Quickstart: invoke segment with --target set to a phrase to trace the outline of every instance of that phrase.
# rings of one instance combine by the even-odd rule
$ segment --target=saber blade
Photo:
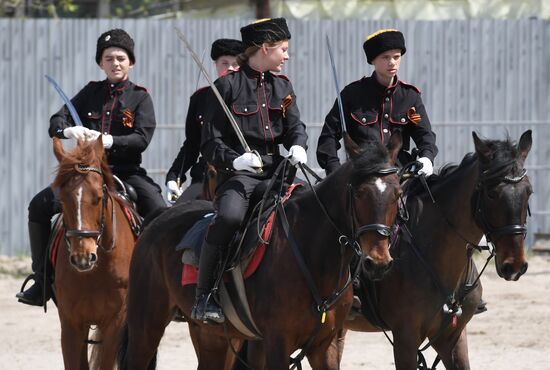
[[[67,96],[63,91],[57,82],[50,76],[49,75],[45,75],[45,77],[51,84],[58,93],[67,107],[72,118],[76,126],[81,126],[83,125],[81,120],[74,106],[70,100]]]

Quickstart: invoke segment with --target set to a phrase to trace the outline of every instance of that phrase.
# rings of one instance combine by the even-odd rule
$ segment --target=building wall
[[[485,137],[503,139],[508,135],[515,140],[527,129],[533,129],[534,145],[527,162],[529,177],[535,190],[531,203],[532,217],[529,221],[529,242],[534,232],[548,232],[550,228],[550,167],[547,163],[550,156],[550,93],[550,48],[550,22],[538,20],[476,20],[442,21],[363,21],[359,20],[289,21],[291,31],[290,60],[285,66],[285,71],[293,82],[304,122],[309,126],[309,163],[316,168],[315,149],[322,123],[336,96],[324,36],[330,37],[341,86],[372,72],[362,52],[362,43],[366,35],[380,28],[394,27],[403,31],[407,41],[407,51],[402,62],[400,78],[416,85],[423,91],[423,98],[437,137],[440,153],[436,159],[436,167],[449,162],[456,162],[473,149],[471,134],[474,130]],[[33,196],[52,181],[56,163],[47,131],[50,116],[60,108],[62,102],[43,76],[47,74],[55,78],[70,97],[90,80],[104,79],[94,59],[96,40],[100,33],[110,28],[123,27],[135,38],[137,62],[131,74],[131,80],[148,88],[154,101],[158,125],[154,138],[144,156],[144,166],[159,184],[164,185],[164,176],[184,139],[184,124],[189,97],[197,87],[205,85],[205,79],[198,79],[198,69],[173,31],[176,26],[185,33],[199,55],[205,53],[205,63],[212,77],[216,73],[209,58],[210,42],[219,37],[239,37],[239,29],[248,20],[236,19],[210,20],[12,20],[0,19],[0,128],[1,132],[0,189],[3,199],[0,205],[0,254],[14,255],[28,253],[26,229],[27,207]]]

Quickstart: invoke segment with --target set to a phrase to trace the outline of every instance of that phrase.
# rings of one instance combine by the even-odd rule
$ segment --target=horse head
[[[70,264],[77,270],[82,272],[92,270],[98,261],[98,245],[108,242],[105,232],[106,225],[110,220],[114,222],[112,215],[107,212],[109,197],[109,191],[115,187],[111,171],[108,166],[106,156],[101,138],[95,141],[88,142],[79,140],[75,148],[70,151],[65,151],[60,139],[53,138],[53,150],[59,163],[58,171],[52,187],[58,191],[62,209],[65,232],[65,239],[69,253]],[[114,245],[114,235],[111,236],[109,245]]]
[[[514,145],[508,141],[498,141],[482,140],[473,132],[475,148],[481,167],[480,180],[477,187],[476,193],[472,200],[477,224],[484,232],[488,240],[494,244],[495,250],[495,261],[497,274],[506,280],[518,280],[526,271],[528,266],[524,249],[524,240],[527,229],[525,225],[529,210],[528,200],[533,191],[524,167],[525,160],[531,148],[532,142],[531,129],[523,133],[517,145]]]
[[[395,166],[397,156],[402,146],[402,135],[397,132],[390,139],[387,149],[378,141],[367,142],[358,150],[349,151],[353,165],[350,186],[350,199],[353,217],[354,236],[362,250],[361,267],[366,275],[373,280],[379,280],[390,268],[393,261],[389,251],[389,244],[391,227],[395,222],[401,190],[397,170]]]

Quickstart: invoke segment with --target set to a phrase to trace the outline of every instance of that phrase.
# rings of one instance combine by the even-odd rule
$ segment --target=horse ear
[[[388,146],[387,146],[391,161],[394,165],[397,161],[397,158],[403,144],[403,140],[402,135],[400,131],[396,130],[392,134],[389,141]]]
[[[359,145],[353,140],[347,132],[345,132],[343,136],[344,140],[344,146],[346,151],[349,155],[351,158],[355,158],[359,156],[362,152],[362,151]]]
[[[472,132],[472,134],[474,142],[475,150],[478,156],[481,161],[486,162],[490,161],[493,153],[491,148],[481,139],[479,138],[475,132]]]
[[[61,162],[65,157],[65,152],[60,138],[56,137],[54,137],[53,140],[53,150],[58,162]]]
[[[525,160],[531,148],[532,144],[532,131],[530,130],[526,130],[521,136],[518,144],[519,158],[522,162],[522,164]]]

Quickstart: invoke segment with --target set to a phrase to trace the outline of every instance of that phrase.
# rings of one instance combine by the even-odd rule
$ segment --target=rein
[[[102,248],[106,252],[110,252],[115,248],[116,230],[116,218],[114,201],[108,191],[107,186],[103,180],[102,188],[103,195],[99,230],[73,229],[66,229],[64,236],[68,248],[70,251],[70,242],[69,238],[74,237],[81,238],[96,238],[96,244]],[[113,233],[111,246],[107,249],[100,245],[100,243],[105,227],[105,211],[106,213],[108,199],[111,199],[112,209],[111,216]],[[103,172],[100,167],[86,166],[78,164],[75,166],[75,170],[80,173],[85,174],[92,172],[96,173],[102,176],[103,179]]]
[[[527,229],[526,225],[513,224],[494,229],[487,220],[485,208],[482,199],[482,195],[486,194],[490,182],[515,184],[520,182],[526,175],[527,172],[525,168],[519,176],[513,177],[505,175],[516,160],[512,160],[495,169],[483,171],[476,188],[476,208],[474,218],[478,217],[485,235],[487,244],[483,246],[470,241],[459,232],[436,201],[431,192],[425,179],[424,175],[420,175],[422,183],[436,208],[451,228],[462,240],[466,242],[468,263],[464,280],[467,280],[471,272],[472,255],[474,249],[480,252],[487,249],[490,253],[476,279],[470,284],[462,283],[458,291],[454,291],[450,294],[445,290],[438,276],[433,270],[424,257],[419,247],[415,244],[413,235],[404,222],[402,226],[410,238],[411,249],[429,273],[438,289],[446,299],[442,307],[442,311],[446,316],[448,322],[440,327],[436,335],[418,350],[418,368],[434,370],[441,359],[437,355],[431,368],[428,368],[422,352],[431,346],[434,341],[442,335],[445,328],[448,324],[456,325],[456,319],[462,315],[462,305],[465,298],[477,285],[489,262],[496,254],[493,240],[504,235],[514,235],[521,234],[526,235]],[[389,342],[393,345],[393,341],[389,337],[386,331],[382,329]]]
[[[279,202],[277,205],[277,213],[279,217],[281,225],[298,264],[303,274],[312,296],[315,303],[315,311],[317,315],[316,325],[308,340],[297,356],[289,359],[292,365],[291,369],[302,369],[301,362],[305,356],[307,351],[312,344],[326,318],[326,314],[340,298],[342,294],[350,285],[360,272],[361,263],[358,263],[353,275],[348,273],[348,279],[341,289],[336,288],[327,299],[322,299],[318,291],[314,280],[300,251],[298,244],[293,235],[290,229],[289,223],[283,205]],[[355,209],[353,201],[353,190],[350,184],[348,184],[348,205],[351,206],[351,221],[352,231],[351,236],[347,235],[340,230],[326,209],[323,203],[320,199],[307,173],[314,173],[307,165],[299,163],[298,165],[302,172],[318,204],[325,216],[332,226],[340,235],[338,239],[342,255],[346,246],[350,246],[357,255],[363,260],[364,256],[357,240],[361,234],[370,231],[375,231],[386,237],[390,237],[390,227],[382,224],[369,224],[360,226],[355,231]],[[397,167],[390,167],[378,170],[372,174],[374,175],[384,176],[399,172]],[[338,282],[342,278],[344,266],[341,262]]]

